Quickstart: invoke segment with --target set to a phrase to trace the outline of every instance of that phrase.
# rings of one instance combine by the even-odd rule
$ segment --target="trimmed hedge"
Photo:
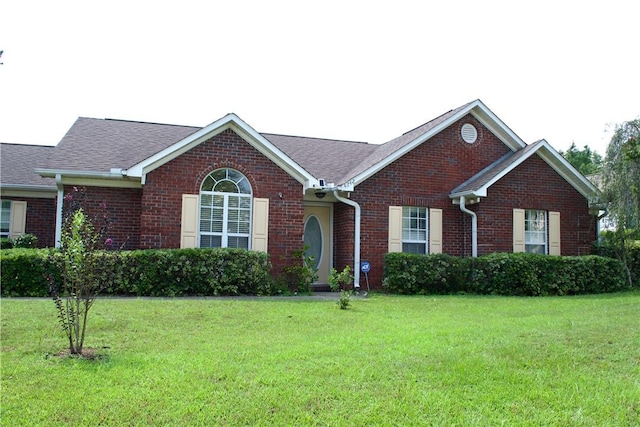
[[[24,297],[45,297],[50,295],[48,283],[45,278],[47,274],[51,274],[58,279],[60,276],[55,267],[48,258],[49,252],[48,250],[16,248],[17,249],[7,249],[0,251],[0,261],[1,265],[0,274],[0,281],[2,285],[1,294],[4,298],[5,296]]]
[[[452,294],[463,293],[487,295],[531,296],[552,295],[567,295],[604,293],[628,290],[624,267],[620,261],[610,258],[591,255],[587,256],[555,256],[519,253],[496,253],[476,258],[462,258],[439,254],[431,255],[420,255],[400,253],[389,253],[385,257],[383,286],[391,292],[401,294]]]
[[[113,295],[166,296],[199,295],[197,296],[256,294],[261,295],[274,294],[279,292],[270,276],[271,265],[267,253],[235,249],[173,249],[171,250],[153,250],[121,251],[116,281],[104,293]],[[11,249],[2,251],[2,296],[49,296],[49,289],[45,277],[47,273],[58,274],[48,258],[50,252],[46,250]]]
[[[626,246],[626,251],[627,263],[632,282],[635,288],[640,288],[640,240],[628,240]],[[615,245],[612,241],[613,233],[608,232],[603,233],[602,240],[599,244],[595,244],[593,248],[594,253],[599,255],[613,258],[617,258]]]

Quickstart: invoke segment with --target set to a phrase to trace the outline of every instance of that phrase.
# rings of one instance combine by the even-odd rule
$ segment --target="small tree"
[[[82,205],[84,201],[84,190],[74,189],[74,194],[65,195],[66,214],[64,218],[59,251],[55,251],[50,254],[50,259],[58,268],[61,274],[61,283],[56,283],[52,275],[47,277],[51,294],[57,308],[59,320],[69,342],[69,353],[82,356],[89,311],[98,295],[104,289],[115,279],[117,256],[117,252],[106,250],[113,244],[112,239],[106,237],[109,221],[106,211],[106,204],[102,203],[101,207],[105,212],[102,216],[103,226],[97,231]]]

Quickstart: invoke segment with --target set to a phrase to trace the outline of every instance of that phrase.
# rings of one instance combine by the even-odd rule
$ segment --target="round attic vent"
[[[478,134],[477,130],[472,124],[466,123],[462,126],[461,131],[461,135],[463,139],[466,143],[472,144],[472,143],[476,142]]]

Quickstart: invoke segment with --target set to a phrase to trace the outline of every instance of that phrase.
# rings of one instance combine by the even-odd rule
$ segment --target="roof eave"
[[[530,151],[518,159],[486,183],[474,189],[461,192],[451,193],[448,197],[455,199],[461,196],[469,196],[486,197],[488,193],[488,189],[514,169],[536,153],[548,164],[566,181],[575,189],[588,200],[590,206],[596,201],[600,193],[598,189],[579,172],[565,159],[556,151],[552,148],[546,140],[540,140]]]
[[[318,180],[296,163],[269,141],[236,115],[231,113],[192,134],[150,157],[127,169],[125,173],[129,176],[139,177],[144,185],[147,174],[200,144],[223,132],[228,129],[232,130],[246,141],[276,164],[291,176],[307,188],[312,188],[318,185]]]
[[[418,137],[391,155],[350,179],[354,186],[364,181],[385,167],[392,163],[432,137],[459,120],[467,114],[471,114],[500,139],[509,148],[514,152],[527,146],[522,140],[479,99],[470,103],[464,108]]]
[[[125,171],[113,168],[110,172],[84,171],[53,169],[35,169],[35,173],[43,177],[48,177],[55,178],[57,184],[68,185],[90,185],[95,186],[100,185],[109,187],[130,188],[140,188],[141,184],[140,179],[136,177],[131,177],[127,176]]]

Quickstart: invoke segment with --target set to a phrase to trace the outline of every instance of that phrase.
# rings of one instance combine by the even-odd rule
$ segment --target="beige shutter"
[[[513,252],[525,252],[525,211],[522,209],[513,209]]]
[[[257,251],[268,252],[268,235],[269,213],[269,198],[254,198],[253,203],[252,238],[251,236],[252,245],[251,249]]]
[[[14,239],[25,233],[26,223],[27,201],[11,201],[10,226],[10,238]]]
[[[549,212],[549,255],[561,255],[560,238],[561,227],[560,226],[560,212]]]
[[[437,254],[442,253],[442,209],[437,209],[433,208],[429,210],[429,254]]]
[[[402,214],[403,208],[398,206],[389,206],[389,215],[388,238],[388,252],[402,252]]]
[[[196,248],[198,243],[198,221],[199,199],[199,195],[182,194],[181,234],[180,248]]]

